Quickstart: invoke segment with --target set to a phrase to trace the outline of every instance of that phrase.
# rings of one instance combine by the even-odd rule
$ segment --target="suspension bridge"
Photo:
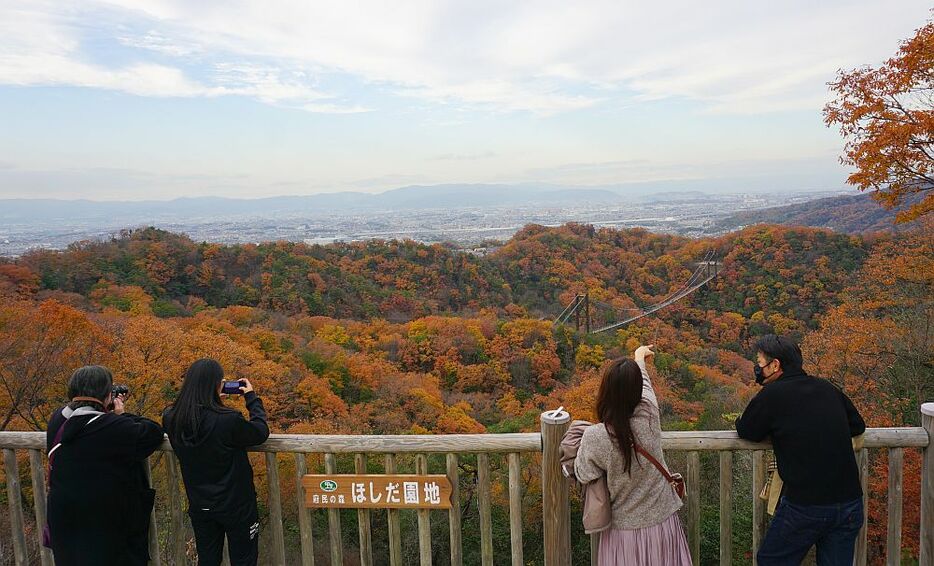
[[[701,261],[696,263],[696,268],[688,280],[677,289],[661,300],[649,306],[639,309],[621,309],[603,301],[592,299],[589,292],[577,295],[574,299],[553,322],[554,325],[567,324],[573,317],[578,332],[583,327],[586,333],[599,333],[617,329],[657,312],[685,298],[707,284],[718,275],[720,264],[715,251],[711,250],[707,252]],[[592,328],[592,311],[594,307],[608,310],[618,315],[619,320],[596,328]]]

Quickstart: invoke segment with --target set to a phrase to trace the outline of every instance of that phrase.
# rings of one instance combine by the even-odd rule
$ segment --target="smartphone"
[[[240,381],[225,381],[222,385],[221,394],[238,395],[243,393],[240,389],[244,384]]]

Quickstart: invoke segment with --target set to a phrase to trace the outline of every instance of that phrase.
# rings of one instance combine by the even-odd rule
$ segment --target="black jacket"
[[[47,432],[47,449],[51,449],[53,441],[60,427],[64,426],[60,447],[54,452],[48,497],[48,521],[56,565],[145,565],[149,559],[147,538],[154,493],[145,477],[144,460],[158,448],[164,439],[161,428],[155,421],[129,414],[76,415],[66,420],[60,408],[51,417]]]
[[[866,427],[862,417],[847,396],[829,381],[811,377],[800,371],[791,371],[775,381],[766,385],[751,401],[736,423],[736,430],[741,438],[757,442],[771,437],[779,471],[784,483],[783,495],[793,502],[802,505],[820,505],[848,502],[860,497],[862,493],[856,461],[852,445],[852,437],[863,433]]]
[[[270,436],[262,401],[253,391],[245,395],[246,406],[251,418],[247,422],[238,411],[227,409],[220,411],[203,409],[197,437],[184,439],[172,434],[172,407],[163,412],[163,423],[179,462],[189,502],[190,509],[220,513],[245,513],[256,507],[256,496],[253,481],[253,472],[245,448],[263,443]]]

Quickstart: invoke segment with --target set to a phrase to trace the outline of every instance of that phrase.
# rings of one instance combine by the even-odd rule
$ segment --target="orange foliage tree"
[[[52,409],[64,401],[67,380],[74,369],[84,365],[101,363],[106,357],[107,349],[112,338],[83,312],[49,299],[37,305],[30,302],[4,303],[0,308],[0,410],[0,430],[5,430],[13,424],[20,428],[43,430]]]
[[[902,238],[880,242],[873,251],[854,283],[842,293],[843,302],[829,311],[821,320],[820,330],[809,335],[802,345],[807,358],[817,374],[827,377],[844,387],[877,426],[919,424],[918,408],[921,402],[934,395],[934,268],[934,222],[925,221],[920,229]]]
[[[847,140],[845,154],[841,159],[844,164],[857,167],[847,180],[861,190],[873,189],[875,198],[889,208],[900,204],[908,197],[922,193],[927,196],[896,216],[898,222],[909,221],[934,210],[934,194],[930,191],[934,185],[934,22],[929,22],[900,45],[898,53],[877,68],[863,67],[846,72],[842,71],[830,86],[837,98],[823,108],[826,125],[836,125]]]
[[[919,407],[922,402],[934,398],[934,251],[934,222],[923,218],[920,228],[903,237],[878,243],[852,285],[845,290],[842,303],[829,311],[821,320],[820,329],[808,335],[802,346],[812,373],[829,378],[846,390],[871,427],[918,425],[920,420]],[[870,556],[881,560],[884,555],[886,527],[887,464],[883,454],[870,452],[872,469],[869,494],[869,520]],[[919,454],[915,451],[906,451],[904,473],[905,496],[903,549],[917,549],[919,517],[917,489],[920,484]]]

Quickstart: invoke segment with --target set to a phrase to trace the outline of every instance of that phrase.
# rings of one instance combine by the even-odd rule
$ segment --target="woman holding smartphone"
[[[243,395],[250,418],[247,422],[239,412],[224,405],[220,396],[222,390],[231,391],[229,383],[225,388],[223,368],[214,359],[200,359],[192,364],[187,371],[177,401],[163,412],[163,426],[179,461],[189,503],[189,512],[195,536],[200,566],[217,566],[221,563],[226,535],[231,566],[257,565],[259,527],[253,473],[245,448],[263,443],[270,436],[262,402],[247,379],[242,379],[237,392]]]

